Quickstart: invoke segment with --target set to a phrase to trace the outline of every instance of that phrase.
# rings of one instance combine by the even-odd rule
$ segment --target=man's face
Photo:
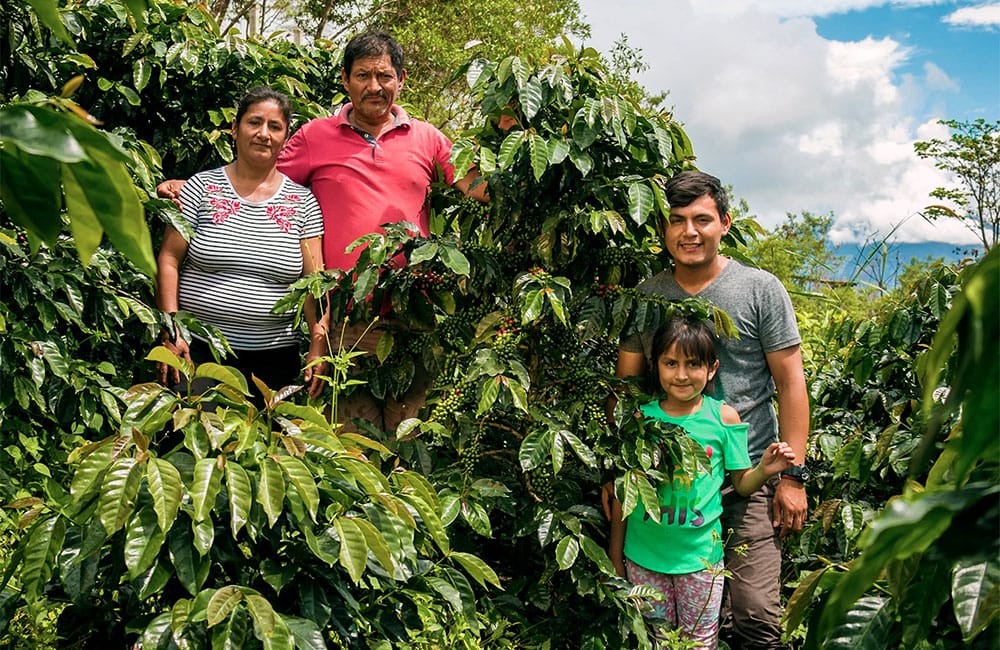
[[[357,58],[353,63],[350,75],[342,70],[342,80],[350,98],[353,107],[363,122],[376,123],[389,119],[392,104],[396,101],[405,78],[405,69],[398,76],[392,64],[389,54],[376,57]]]
[[[707,193],[685,207],[672,207],[662,235],[666,246],[677,266],[693,268],[708,266],[716,261],[721,240],[727,234],[732,222],[729,214],[720,216],[714,200]]]

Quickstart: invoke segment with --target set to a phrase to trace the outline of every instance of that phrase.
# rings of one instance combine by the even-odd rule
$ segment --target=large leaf
[[[235,539],[239,531],[247,522],[249,517],[253,499],[252,486],[247,472],[237,462],[231,461],[226,464],[225,472],[226,483],[230,512],[230,522],[232,535]]]
[[[859,544],[864,552],[852,565],[850,570],[832,591],[819,621],[819,637],[826,638],[852,605],[871,585],[891,559],[901,559],[926,550],[948,529],[956,515],[980,500],[994,498],[1000,486],[970,484],[960,489],[921,493],[907,498],[898,498],[890,502],[882,513],[862,535]]]
[[[219,469],[215,458],[203,458],[196,461],[193,479],[189,490],[192,501],[193,511],[193,518],[195,522],[201,522],[208,518],[215,504],[216,498],[221,488],[222,473]]]
[[[961,629],[963,638],[966,642],[970,641],[995,621],[1000,613],[1000,566],[995,558],[980,562],[961,562],[954,570],[951,589],[955,615]]]
[[[891,646],[889,634],[893,619],[891,600],[879,597],[866,597],[857,601],[847,613],[843,624],[835,629],[823,647],[829,650],[883,650]]]
[[[180,474],[174,465],[168,461],[153,457],[147,463],[146,471],[147,487],[153,499],[153,505],[160,531],[167,532],[171,527],[176,517],[182,497],[182,483]]]
[[[237,587],[232,585],[227,585],[215,591],[208,603],[206,610],[206,621],[209,627],[213,627],[229,618],[233,610],[244,598],[244,592]]]
[[[130,580],[134,580],[147,571],[155,563],[166,536],[157,524],[157,515],[152,508],[147,506],[137,511],[131,518],[126,529],[124,557]]]
[[[55,560],[63,544],[65,537],[65,520],[60,516],[55,515],[36,521],[24,544],[24,554],[20,576],[22,589],[28,602],[33,604],[40,598],[45,587],[52,575]]]
[[[60,211],[62,200],[59,183],[60,177],[60,164],[51,158],[33,156],[13,148],[9,150],[0,148],[0,166],[3,170],[3,181],[0,185],[0,196],[3,200],[5,209],[12,221],[50,244],[55,241],[63,227]],[[4,118],[0,112],[0,123]],[[29,187],[33,191],[24,191]]]
[[[142,475],[142,465],[133,458],[129,457],[121,457],[116,459],[106,477],[98,503],[98,510],[99,518],[107,534],[112,535],[124,525],[135,509],[135,499],[139,488]]]
[[[306,464],[297,458],[289,456],[280,456],[278,459],[281,467],[284,471],[305,505],[312,520],[316,522],[316,515],[320,502],[319,493],[312,473]]]
[[[63,41],[71,47],[75,49],[75,43],[62,22],[59,12],[58,3],[54,0],[28,0],[28,4],[32,6],[42,24],[54,33],[56,37]]]
[[[281,469],[276,461],[268,456],[261,460],[256,500],[263,508],[268,519],[269,525],[273,527],[281,513],[285,495],[285,484]]]
[[[467,553],[454,551],[448,556],[456,561],[480,584],[485,587],[489,583],[501,589],[501,584],[495,571],[480,558],[474,555]]]
[[[338,517],[333,521],[340,543],[339,562],[345,568],[353,581],[358,584],[366,566],[368,549],[365,535],[361,528],[357,525],[353,519],[348,517]]]

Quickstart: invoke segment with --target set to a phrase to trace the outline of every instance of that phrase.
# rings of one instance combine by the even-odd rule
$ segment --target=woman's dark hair
[[[373,31],[354,36],[345,48],[342,65],[345,76],[350,77],[351,72],[354,61],[361,58],[388,56],[397,75],[401,77],[404,66],[404,53],[402,48],[396,40],[385,31]]]
[[[248,109],[257,103],[264,101],[273,101],[277,104],[283,115],[286,125],[286,133],[291,124],[292,112],[291,104],[289,100],[285,95],[266,86],[257,86],[249,89],[239,101],[237,107],[237,112],[233,123],[238,126]]]
[[[707,322],[699,319],[675,316],[669,318],[659,326],[654,335],[652,345],[652,367],[655,378],[657,363],[660,357],[670,348],[676,344],[683,353],[698,360],[707,366],[713,366],[718,360],[716,349],[716,337]],[[713,382],[709,381],[706,387],[706,392],[711,392],[713,388]],[[654,383],[659,389],[659,381]]]

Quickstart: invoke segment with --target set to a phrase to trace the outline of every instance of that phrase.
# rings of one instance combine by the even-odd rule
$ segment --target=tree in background
[[[996,246],[1000,232],[1000,120],[991,123],[981,118],[972,121],[944,120],[939,122],[952,130],[951,137],[946,141],[935,139],[915,143],[915,151],[919,157],[933,160],[936,167],[949,173],[956,177],[959,187],[937,188],[930,195],[935,198],[953,202],[957,209],[941,205],[928,206],[926,213],[929,218],[934,219],[943,215],[960,219],[971,230],[975,233],[987,252]]]
[[[824,286],[835,284],[832,278],[843,259],[834,254],[827,236],[833,221],[833,215],[819,216],[806,211],[799,214],[787,213],[786,221],[759,238],[748,243],[747,255],[758,265],[777,276],[789,290],[795,293],[812,292]]]
[[[401,44],[406,54],[407,89],[401,100],[417,115],[435,124],[452,136],[471,125],[475,109],[463,83],[452,85],[457,80],[451,73],[473,56],[496,61],[514,52],[524,57],[543,58],[561,36],[584,38],[589,36],[589,26],[582,18],[577,0],[452,0],[448,2],[426,2],[422,0],[216,0],[211,9],[224,34],[242,21],[249,24],[248,33],[265,33],[269,30],[297,28],[314,39],[344,40],[351,35],[369,29],[382,29],[392,34]],[[630,70],[620,70],[623,78]]]

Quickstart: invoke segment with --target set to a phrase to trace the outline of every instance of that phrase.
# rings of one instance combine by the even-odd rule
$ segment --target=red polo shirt
[[[431,183],[437,180],[437,165],[443,170],[446,184],[454,183],[454,169],[449,162],[451,143],[445,135],[426,122],[410,118],[402,108],[394,105],[395,125],[377,139],[354,128],[346,119],[352,105],[347,104],[334,116],[311,120],[298,130],[285,145],[278,162],[279,170],[296,182],[309,187],[318,201],[324,218],[324,261],[327,268],[351,269],[359,256],[357,249],[348,255],[345,248],[362,235],[380,230],[379,225],[390,222],[409,221],[417,224],[422,235],[429,235],[429,207],[427,201]]]

